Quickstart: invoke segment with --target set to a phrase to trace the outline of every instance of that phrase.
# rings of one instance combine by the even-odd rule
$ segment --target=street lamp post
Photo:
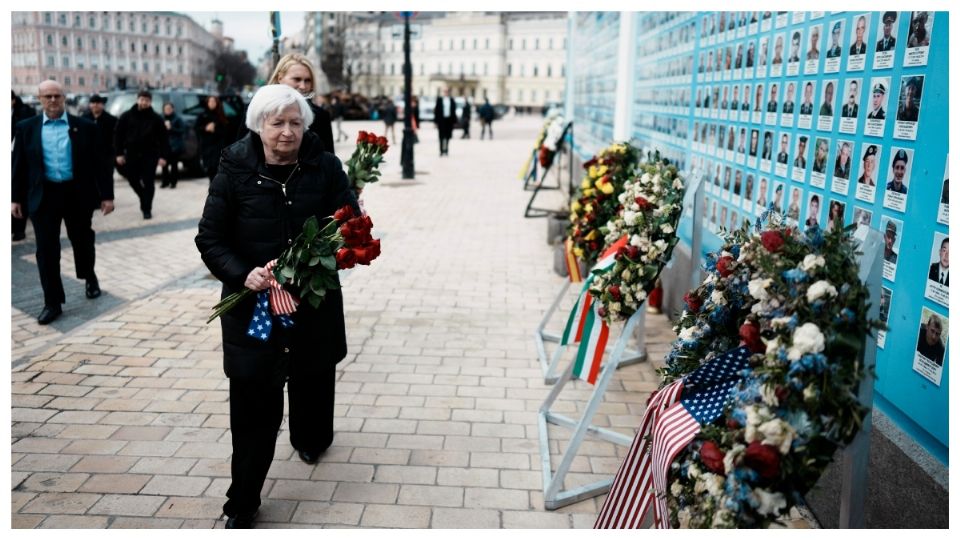
[[[406,11],[402,13],[404,21],[404,65],[403,69],[404,77],[404,126],[401,153],[402,179],[415,179],[414,164],[414,134],[412,126],[411,93],[412,89],[412,69],[410,57],[410,21],[411,12]]]

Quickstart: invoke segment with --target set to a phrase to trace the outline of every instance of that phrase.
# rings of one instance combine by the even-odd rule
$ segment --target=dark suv
[[[206,99],[211,94],[196,90],[150,90],[153,96],[152,107],[161,116],[164,103],[171,102],[185,124],[186,131],[184,135],[185,149],[180,158],[189,174],[202,176],[196,135],[194,128],[197,116],[203,109]],[[117,117],[133,107],[137,98],[138,90],[109,91],[101,94],[107,98],[106,111]],[[240,96],[223,96],[224,111],[233,126],[238,127],[243,120],[244,106]],[[79,110],[86,110],[87,97],[79,106]]]

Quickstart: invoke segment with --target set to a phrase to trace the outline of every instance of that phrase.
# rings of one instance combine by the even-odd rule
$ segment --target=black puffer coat
[[[205,264],[223,284],[221,298],[244,289],[244,281],[251,270],[278,257],[302,230],[303,223],[309,216],[318,216],[322,224],[340,207],[350,203],[358,213],[359,208],[340,161],[333,155],[322,150],[317,136],[306,131],[299,154],[299,166],[287,182],[285,195],[280,185],[266,178],[262,143],[258,135],[252,132],[224,150],[218,173],[211,183],[195,241]],[[267,344],[246,335],[254,307],[254,295],[220,318],[223,335],[224,371],[228,377],[253,377],[275,381],[282,380],[292,358],[308,371],[311,363],[318,366],[339,362],[346,356],[346,347],[342,295],[339,289],[327,293],[326,298],[316,310],[306,303],[301,303],[293,317],[295,324],[290,330],[276,325]]]

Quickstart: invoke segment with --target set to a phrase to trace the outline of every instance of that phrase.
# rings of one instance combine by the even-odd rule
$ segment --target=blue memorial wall
[[[719,232],[755,220],[765,206],[774,203],[786,218],[803,227],[815,223],[824,228],[860,223],[884,233],[882,315],[891,329],[878,335],[875,405],[942,462],[947,463],[949,364],[947,152],[948,148],[948,15],[944,12],[661,12],[638,14],[634,30],[635,56],[630,83],[630,133],[634,144],[658,151],[705,178],[703,253],[719,247]],[[610,14],[578,14],[573,36],[575,139],[578,154],[584,158],[612,141],[614,87],[610,89],[607,64],[617,62],[617,34],[598,35],[617,20]],[[688,218],[679,231],[689,244],[691,226]],[[596,56],[600,50],[612,50],[610,58]]]

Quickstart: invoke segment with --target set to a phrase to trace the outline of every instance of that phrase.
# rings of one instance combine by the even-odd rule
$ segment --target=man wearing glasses
[[[60,273],[60,222],[65,223],[68,237],[73,248],[76,277],[86,281],[85,294],[90,299],[100,297],[101,291],[94,270],[95,255],[94,232],[91,227],[93,210],[99,208],[105,216],[114,210],[112,179],[103,165],[107,157],[100,145],[97,125],[66,112],[62,87],[56,81],[49,80],[40,83],[38,96],[44,109],[42,114],[22,121],[16,125],[12,161],[12,216],[21,218],[25,209],[33,224],[37,248],[36,257],[44,299],[44,307],[38,318],[39,325],[49,324],[62,314],[61,304],[66,301]]]

